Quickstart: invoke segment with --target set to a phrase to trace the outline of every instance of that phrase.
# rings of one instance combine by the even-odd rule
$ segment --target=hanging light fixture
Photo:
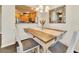
[[[50,6],[47,6],[43,5],[45,6],[41,5],[37,7],[36,10],[37,11],[42,13],[43,12],[48,12],[50,8],[48,7]]]
[[[45,8],[45,12],[48,12],[50,10],[49,6],[46,6]]]

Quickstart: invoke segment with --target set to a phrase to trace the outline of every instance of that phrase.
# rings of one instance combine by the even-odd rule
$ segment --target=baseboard
[[[1,45],[1,49],[2,48],[12,45],[16,44],[16,42],[13,42],[13,43],[5,45]]]

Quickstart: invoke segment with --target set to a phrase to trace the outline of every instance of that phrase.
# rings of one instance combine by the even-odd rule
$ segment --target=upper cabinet
[[[56,8],[50,10],[49,13],[49,23],[66,23],[66,6],[64,5],[62,6],[60,6]]]

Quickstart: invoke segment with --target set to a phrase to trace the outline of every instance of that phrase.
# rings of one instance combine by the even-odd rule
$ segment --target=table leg
[[[47,53],[47,47],[45,46],[43,46],[43,53]]]

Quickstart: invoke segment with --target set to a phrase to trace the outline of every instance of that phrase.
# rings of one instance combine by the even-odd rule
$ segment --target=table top
[[[33,28],[36,30],[44,32],[55,36],[58,36],[66,32],[66,31],[58,29],[44,28],[42,31],[40,28]]]
[[[24,28],[24,31],[27,32],[31,33],[31,34],[39,39],[45,43],[47,43],[52,40],[55,39],[56,39],[57,36],[63,33],[64,33],[64,31],[52,29],[48,29],[48,28],[42,30],[36,29],[38,28],[32,29],[28,28]]]

